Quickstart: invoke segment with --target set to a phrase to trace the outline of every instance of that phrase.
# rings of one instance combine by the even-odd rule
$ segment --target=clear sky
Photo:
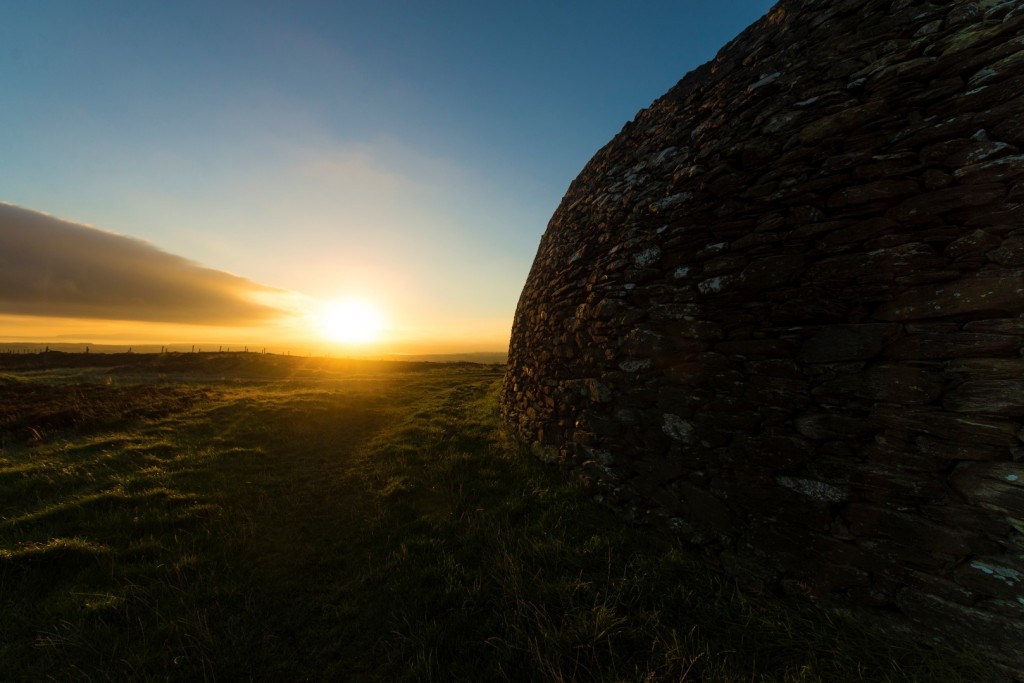
[[[186,342],[219,339],[251,346],[324,342],[324,303],[355,298],[379,312],[379,348],[395,352],[498,350],[506,348],[514,309],[544,227],[571,181],[596,151],[637,112],[709,58],[773,4],[765,1],[6,2],[0,11],[0,339]],[[155,292],[184,282],[205,283],[220,296],[245,297],[254,309],[245,317],[238,309],[192,308],[203,296],[199,283],[190,296]],[[136,240],[91,232],[69,237],[83,223]],[[148,272],[167,273],[172,261],[184,270],[153,283]]]

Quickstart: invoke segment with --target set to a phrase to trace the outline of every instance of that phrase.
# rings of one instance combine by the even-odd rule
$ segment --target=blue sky
[[[371,298],[387,312],[395,344],[432,340],[440,347],[501,345],[541,234],[568,185],[590,157],[632,117],[770,8],[771,2],[459,2],[38,2],[7,2],[0,25],[0,172],[1,200],[144,240],[170,253],[317,301],[353,295]]]

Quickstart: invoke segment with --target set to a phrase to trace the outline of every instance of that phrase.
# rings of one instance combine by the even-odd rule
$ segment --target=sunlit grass
[[[0,377],[0,382],[27,386],[18,396],[40,408],[5,397],[0,429],[0,680],[248,680],[681,681],[980,680],[977,665],[873,635],[800,603],[752,595],[691,557],[679,544],[623,522],[507,441],[496,412],[501,367],[452,366],[304,371],[301,379],[284,380],[285,370],[262,373],[248,361],[244,383],[177,366],[178,377],[126,371],[95,375],[96,384],[69,385],[60,373]],[[47,406],[64,406],[75,418],[53,421]],[[107,385],[104,375],[133,381]]]

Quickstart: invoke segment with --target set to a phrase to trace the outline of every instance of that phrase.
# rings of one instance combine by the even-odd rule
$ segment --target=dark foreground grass
[[[164,680],[707,681],[984,680],[983,665],[879,638],[800,603],[749,594],[690,558],[682,548],[648,530],[634,528],[589,501],[582,492],[505,441],[496,411],[501,367],[413,366],[362,374],[354,367],[300,381],[151,381],[106,370],[85,378],[97,384],[67,384],[62,372],[0,377],[0,435],[0,680],[48,681]]]

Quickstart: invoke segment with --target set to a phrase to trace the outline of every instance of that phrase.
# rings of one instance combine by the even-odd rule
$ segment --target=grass
[[[502,367],[465,365],[339,365],[275,359],[275,370],[209,368],[21,368],[0,378],[0,680],[41,681],[171,680],[522,681],[982,681],[983,665],[955,653],[928,651],[880,637],[802,603],[752,594],[693,559],[681,545],[620,520],[507,441],[496,412]]]

